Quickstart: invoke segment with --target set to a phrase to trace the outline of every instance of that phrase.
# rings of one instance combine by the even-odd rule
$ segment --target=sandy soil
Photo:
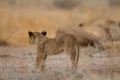
[[[120,80],[120,64],[120,58],[118,57],[111,57],[103,51],[98,53],[99,52],[95,52],[95,54],[88,54],[90,53],[89,49],[81,49],[80,59],[79,62],[77,72],[75,73],[70,70],[70,66],[71,66],[69,57],[65,52],[57,55],[52,56],[48,56],[48,57],[46,61],[46,66],[44,74],[35,69],[34,62],[35,64],[35,55],[36,51],[34,46],[32,47],[0,47],[0,80]]]

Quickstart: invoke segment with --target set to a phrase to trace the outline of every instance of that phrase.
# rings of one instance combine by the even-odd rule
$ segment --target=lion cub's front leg
[[[47,56],[45,55],[41,55],[38,53],[36,57],[36,68],[40,70],[40,71],[44,71],[45,61]]]

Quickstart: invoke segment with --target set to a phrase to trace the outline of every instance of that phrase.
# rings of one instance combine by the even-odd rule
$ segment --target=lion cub
[[[72,65],[72,70],[74,70],[75,71],[77,67],[79,56],[79,48],[77,38],[70,34],[64,34],[58,37],[58,36],[54,38],[49,38],[46,36],[47,32],[46,31],[38,32],[34,32],[30,31],[28,32],[29,38],[29,43],[31,44],[35,44],[37,47],[36,62],[36,67],[40,69],[40,71],[43,71],[44,69],[44,63],[48,55],[52,55],[59,54],[63,51],[66,51],[70,56],[71,61]]]

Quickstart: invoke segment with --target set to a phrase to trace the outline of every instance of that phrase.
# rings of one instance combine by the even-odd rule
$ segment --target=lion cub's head
[[[43,41],[46,36],[47,32],[45,31],[40,32],[36,32],[28,31],[29,39],[29,43],[32,44],[38,44],[36,43],[40,42],[40,39],[42,42],[42,39]]]

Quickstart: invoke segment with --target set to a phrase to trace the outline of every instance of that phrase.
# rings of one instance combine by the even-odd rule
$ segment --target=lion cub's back
[[[77,39],[74,35],[70,34],[66,34],[68,33],[62,35],[58,38],[59,42],[64,42],[64,45],[69,46],[77,45],[75,44],[78,43]]]

